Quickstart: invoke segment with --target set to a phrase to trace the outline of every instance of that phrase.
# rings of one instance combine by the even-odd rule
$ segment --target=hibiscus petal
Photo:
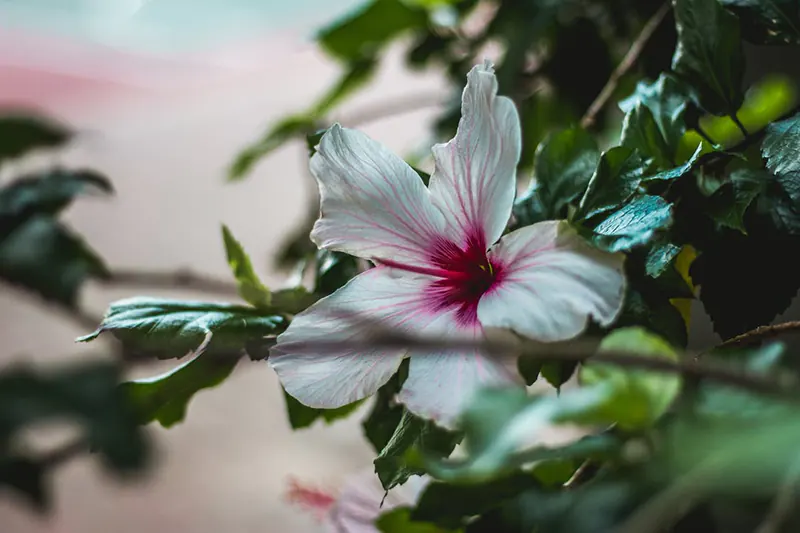
[[[455,220],[458,245],[477,237],[488,247],[498,240],[509,220],[516,187],[516,171],[521,149],[520,121],[515,106],[509,98],[496,96],[498,84],[491,65],[487,62],[471,69],[462,97],[462,115],[456,136],[447,143],[434,146],[435,171],[430,180],[430,191],[444,212],[450,212]]]
[[[335,123],[322,137],[317,153],[311,158],[310,167],[318,182],[321,198],[321,214],[312,231],[311,238],[319,247],[346,252],[367,259],[377,258],[399,261],[427,262],[432,239],[443,232],[445,222],[442,213],[434,206],[429,192],[416,172],[384,146],[358,131],[344,128]]]
[[[433,312],[424,300],[424,291],[431,281],[426,276],[412,275],[385,267],[376,267],[357,276],[333,294],[319,301],[295,317],[287,330],[279,336],[268,360],[286,391],[305,405],[317,408],[337,408],[373,394],[392,377],[407,354],[407,349],[378,349],[328,350],[320,349],[315,343],[352,341],[356,343],[365,342],[370,334],[374,334],[376,326],[390,328],[398,332],[419,333],[431,320]]]
[[[458,352],[452,350],[426,353],[412,353],[408,376],[398,396],[399,400],[413,413],[424,418],[431,419],[444,428],[453,429],[457,426],[459,416],[477,390],[484,387],[521,384],[519,377],[496,357],[482,354],[477,350]],[[466,327],[458,320],[455,310],[438,315],[427,327],[427,334],[438,332],[442,337],[478,340],[484,336],[480,326]]]
[[[413,507],[424,489],[430,482],[431,478],[427,476],[413,476],[405,483],[394,488],[386,493],[372,467],[348,478],[337,501],[326,519],[326,532],[333,533],[379,533],[375,523],[380,515],[401,506]]]
[[[500,272],[497,284],[482,297],[478,305],[478,320],[486,327],[508,328],[522,335],[545,342],[567,340],[580,334],[585,328],[590,316],[606,327],[615,320],[622,307],[625,283],[623,271],[624,256],[601,251],[589,245],[566,222],[546,221],[519,229],[503,237],[489,253],[492,260],[497,262]]]

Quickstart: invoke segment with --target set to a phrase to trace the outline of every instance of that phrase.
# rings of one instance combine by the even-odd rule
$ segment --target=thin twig
[[[791,321],[773,325],[761,326],[727,340],[720,344],[718,347],[727,347],[747,345],[753,344],[788,333],[795,332],[800,332],[800,321]]]
[[[172,271],[139,270],[133,269],[114,269],[108,279],[102,281],[108,285],[135,286],[154,288],[175,289],[175,288],[196,290],[209,293],[228,296],[235,296],[237,292],[236,284],[204,275],[198,274],[186,269],[180,269]]]
[[[580,123],[582,128],[591,128],[596,121],[597,116],[607,103],[618,86],[620,79],[628,73],[637,63],[646,45],[671,8],[671,3],[667,0],[647,22],[621,62],[613,72],[600,93],[592,103]]]

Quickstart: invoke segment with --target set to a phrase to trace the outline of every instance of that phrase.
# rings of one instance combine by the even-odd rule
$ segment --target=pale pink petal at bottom
[[[382,514],[400,506],[413,506],[431,479],[426,476],[412,476],[405,484],[395,487],[386,494],[375,472],[371,468],[349,477],[339,497],[325,520],[326,531],[330,533],[379,533],[374,521]]]
[[[625,284],[623,270],[624,254],[612,254],[598,250],[582,239],[565,221],[546,221],[519,229],[503,237],[490,252],[490,256],[500,267],[501,274],[497,285],[481,297],[478,307],[478,319],[484,327],[506,328],[533,339],[548,342],[567,340],[580,334],[586,327],[589,316],[606,327],[615,320],[622,308]]]
[[[410,334],[422,333],[432,320],[432,313],[425,304],[424,291],[431,281],[428,277],[415,274],[410,274],[384,267],[377,267],[355,277],[343,287],[296,316],[286,331],[278,337],[276,346],[272,350],[269,361],[286,391],[302,403],[315,408],[336,408],[372,395],[395,373],[406,354],[406,349],[364,349],[356,346],[352,349],[324,350],[313,343],[349,341],[363,344],[378,326]]]
[[[402,388],[398,398],[412,413],[435,422],[446,429],[453,429],[457,427],[460,414],[469,403],[476,391],[484,387],[519,384],[519,378],[501,361],[491,356],[485,355],[476,350],[459,351],[449,351],[412,354],[407,378]],[[458,320],[454,310],[439,315],[427,328],[428,335],[437,332],[445,338],[464,338],[478,340],[482,339],[482,331],[479,325],[466,329]]]

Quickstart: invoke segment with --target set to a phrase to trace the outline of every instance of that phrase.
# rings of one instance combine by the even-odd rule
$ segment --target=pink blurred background
[[[312,28],[354,2],[317,3],[317,8],[302,10],[299,2],[296,15],[237,37],[195,39],[195,44],[172,48],[132,36],[123,46],[95,33],[68,32],[0,16],[0,105],[22,104],[44,110],[81,132],[73,146],[55,156],[14,165],[14,172],[45,164],[87,165],[109,175],[118,192],[111,200],[81,200],[70,209],[66,218],[103,255],[111,267],[162,269],[186,268],[223,278],[229,277],[220,238],[220,223],[225,223],[244,244],[268,284],[281,285],[285,276],[271,270],[271,259],[282,237],[303,219],[311,190],[306,171],[305,148],[300,142],[283,148],[262,162],[246,182],[225,184],[225,170],[241,146],[256,139],[272,121],[309,105],[340,73],[307,39]],[[358,416],[343,422],[293,433],[286,422],[282,395],[274,375],[265,364],[245,363],[219,388],[201,392],[191,404],[186,422],[169,430],[150,427],[161,454],[154,474],[130,486],[108,480],[90,459],[78,459],[57,472],[55,512],[48,518],[38,517],[7,497],[0,499],[1,533],[140,533],[144,531],[293,533],[319,530],[312,516],[283,502],[289,476],[320,486],[336,488],[347,475],[370,465],[371,452],[361,438]],[[6,288],[0,295],[1,366],[22,360],[45,364],[97,352],[102,346],[76,346],[72,340],[85,331],[26,295]],[[397,53],[391,50],[374,84],[342,109],[342,118],[357,108],[414,93],[445,96],[444,82],[436,73],[412,74],[405,70]],[[419,147],[435,109],[430,107],[359,126],[400,153]],[[139,294],[214,299],[201,293],[92,286],[82,296],[87,307],[99,316],[113,299]],[[142,376],[166,369],[164,364],[141,370]],[[169,24],[158,30],[168,34]]]

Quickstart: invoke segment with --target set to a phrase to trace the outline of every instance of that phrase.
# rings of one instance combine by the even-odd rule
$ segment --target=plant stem
[[[761,326],[727,340],[720,344],[718,347],[725,347],[738,346],[752,344],[787,333],[796,332],[800,332],[800,321],[791,321],[773,325]]]
[[[617,87],[621,78],[627,74],[637,63],[646,45],[671,8],[671,3],[667,0],[646,23],[623,59],[611,75],[600,93],[592,103],[581,120],[581,127],[588,129],[592,127],[596,121],[597,117],[613,94]]]
[[[745,127],[738,118],[737,114],[735,112],[730,115],[730,117],[742,133],[745,139],[749,137],[749,133]]]

